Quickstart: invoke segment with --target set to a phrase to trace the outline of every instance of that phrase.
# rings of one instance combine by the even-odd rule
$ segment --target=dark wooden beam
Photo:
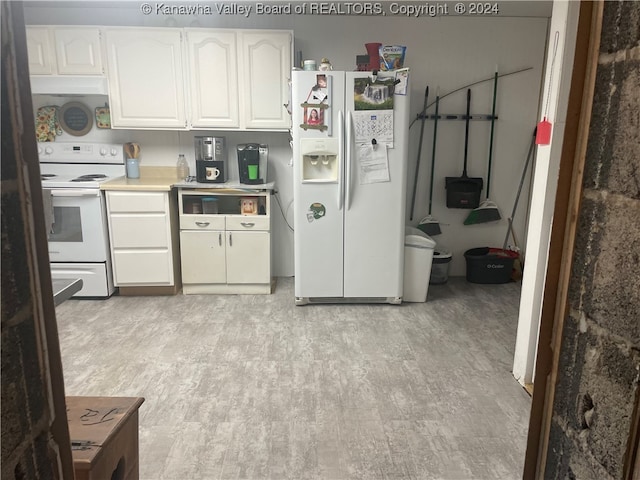
[[[576,44],[563,145],[561,155],[557,189],[550,241],[548,263],[540,324],[534,386],[523,479],[543,479],[548,446],[564,320],[567,309],[567,297],[582,188],[582,182],[590,122],[601,31],[603,2],[582,1],[580,5]]]

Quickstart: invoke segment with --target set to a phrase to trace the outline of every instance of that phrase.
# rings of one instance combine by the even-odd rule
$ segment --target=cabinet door
[[[167,193],[163,192],[129,191],[107,191],[107,202],[110,213],[158,213],[167,214],[169,207],[169,202]]]
[[[114,250],[113,257],[114,285],[118,286],[139,285],[173,285],[174,281],[173,277],[172,260],[172,256],[170,251],[166,249],[136,249],[126,250]]]
[[[290,127],[290,117],[285,107],[288,102],[288,81],[290,76],[292,51],[291,47],[292,41],[290,32],[273,32],[261,30],[242,32],[243,84],[244,88],[243,97],[243,111],[244,127],[251,129],[286,129]]]
[[[54,50],[52,46],[51,33],[49,28],[45,27],[26,27],[26,33],[29,71],[30,75],[41,74],[47,75],[56,73],[55,68],[55,61]]]
[[[170,244],[170,232],[168,227],[169,221],[166,214],[112,214],[110,218],[111,240],[113,248],[168,248]]]
[[[191,105],[191,127],[200,127],[239,128],[239,123],[237,61],[237,40],[236,33],[228,30],[224,31],[200,29],[187,29],[187,47],[190,77],[189,82]]]
[[[227,247],[226,251],[227,265],[227,283],[232,284],[264,284],[270,282],[270,233],[257,231],[246,232],[236,231],[227,231]]]
[[[54,36],[58,73],[62,75],[68,74],[101,75],[103,74],[100,40],[100,33],[98,28],[65,28],[63,29],[54,29]]]
[[[180,231],[182,278],[184,284],[203,284],[226,283],[225,250],[225,233],[221,231]]]
[[[180,29],[168,28],[110,28],[104,30],[107,55],[107,71],[110,93],[110,103],[112,127],[119,128],[186,128],[184,85],[184,68],[182,54],[182,33]]]

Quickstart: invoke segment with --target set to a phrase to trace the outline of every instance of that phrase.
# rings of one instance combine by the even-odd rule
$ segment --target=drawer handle
[[[255,226],[255,223],[253,222],[241,222],[241,225],[246,228],[251,228]]]
[[[219,235],[219,246],[222,246],[222,236],[220,232]]]
[[[198,221],[194,222],[200,227],[205,227],[209,226],[210,222],[205,222]]]

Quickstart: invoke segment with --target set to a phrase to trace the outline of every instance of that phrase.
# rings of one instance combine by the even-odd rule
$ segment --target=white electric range
[[[52,279],[67,279],[82,278],[84,287],[73,297],[109,297],[114,291],[109,245],[104,192],[100,191],[100,183],[125,175],[125,166],[123,146],[114,144],[71,143],[56,142],[37,145],[38,149],[48,234],[48,240]]]

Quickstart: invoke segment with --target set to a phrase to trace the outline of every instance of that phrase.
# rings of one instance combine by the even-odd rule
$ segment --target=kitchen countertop
[[[71,297],[82,289],[83,283],[82,279],[52,279],[52,287],[54,295],[54,302],[56,306],[59,305]]]
[[[264,184],[242,184],[237,181],[228,181],[224,183],[203,183],[195,181],[186,182],[184,181],[177,181],[174,185],[174,187],[179,188],[206,189],[226,190],[243,191],[254,191],[275,190],[275,182],[271,182]]]
[[[140,178],[136,179],[132,179],[125,176],[116,178],[103,183],[99,186],[101,190],[139,191],[170,191],[175,183],[180,181],[176,176],[176,171],[175,167],[166,167],[140,166]]]
[[[208,189],[228,190],[237,191],[254,191],[275,190],[275,182],[270,182],[266,184],[258,184],[254,185],[242,184],[237,181],[228,181],[224,183],[202,183],[195,181],[186,182],[182,179],[176,178],[176,171],[175,167],[166,167],[140,166],[140,178],[136,179],[132,179],[125,176],[116,178],[103,183],[100,186],[101,190],[122,191],[169,191],[173,188]]]

